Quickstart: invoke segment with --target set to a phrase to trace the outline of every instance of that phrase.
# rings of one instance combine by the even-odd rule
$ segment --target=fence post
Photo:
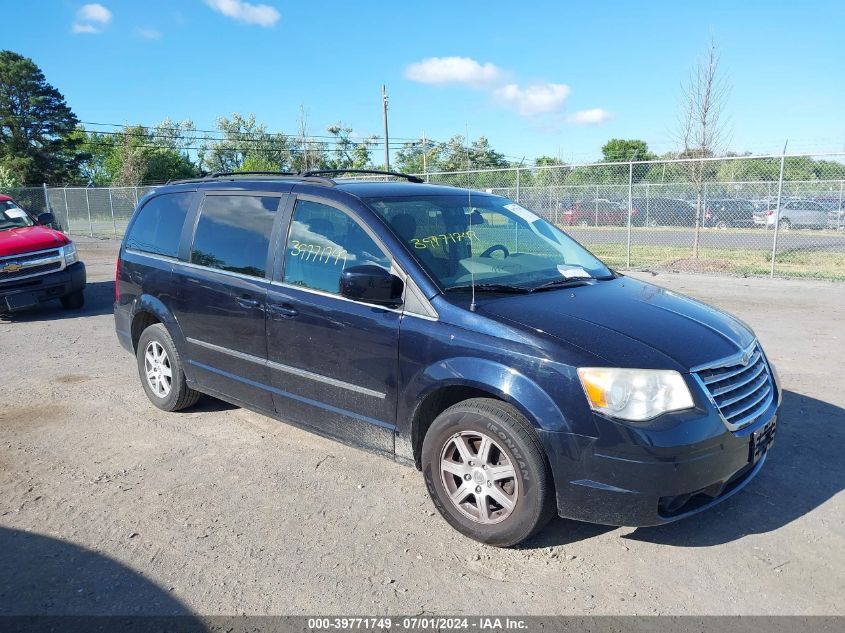
[[[629,164],[628,195],[628,207],[627,230],[626,257],[626,269],[630,269],[631,263],[631,242],[632,234],[633,188],[633,160]]]
[[[770,277],[774,278],[775,260],[777,246],[780,218],[783,180],[785,159],[786,143],[781,159],[778,186],[776,210],[771,261]]]
[[[516,202],[519,203],[520,201],[520,169],[518,166],[516,169]]]
[[[90,206],[89,191],[87,187],[85,189],[86,203],[87,211],[89,222],[89,231],[92,238],[94,237],[93,230],[93,226],[91,217]]]
[[[843,186],[845,186],[845,180],[841,180],[840,183],[839,197],[837,219],[837,230],[841,230],[841,224],[843,212],[842,204],[843,200]]]
[[[109,201],[112,220],[113,226],[113,233],[115,237],[117,236],[114,209],[113,205],[112,188],[108,186]]]
[[[595,226],[599,226],[599,187],[600,186],[596,185],[596,196],[593,200],[593,205],[596,209]]]
[[[134,188],[133,186],[134,196],[134,200],[135,202],[133,210],[134,212],[134,208],[137,208],[138,202],[138,189],[136,185]]]
[[[66,221],[67,233],[71,233],[71,230],[69,216],[69,210],[67,196],[67,189],[66,185],[63,189],[63,194],[66,210]]]
[[[50,212],[50,207],[48,194],[47,185],[46,183],[43,183],[43,188],[45,207],[45,212]]]

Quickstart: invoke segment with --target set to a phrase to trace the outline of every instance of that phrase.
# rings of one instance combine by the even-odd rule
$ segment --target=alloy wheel
[[[145,373],[148,384],[156,396],[160,398],[166,398],[170,392],[172,387],[172,370],[170,361],[164,348],[158,341],[153,340],[149,342],[145,350],[144,361],[144,365]]]
[[[447,440],[441,452],[440,461],[440,471],[441,481],[453,506],[465,516],[478,523],[489,524],[499,523],[511,515],[517,503],[519,495],[519,483],[514,465],[499,444],[489,436],[477,431],[463,431],[454,435]]]

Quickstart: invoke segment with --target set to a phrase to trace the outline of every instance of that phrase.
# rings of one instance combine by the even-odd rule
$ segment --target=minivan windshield
[[[404,241],[413,255],[444,291],[453,288],[464,287],[471,283],[494,290],[506,288],[533,289],[559,280],[596,279],[611,279],[614,275],[602,262],[556,227],[520,205],[506,198],[487,194],[468,192],[461,194],[367,198],[367,202],[387,223],[398,237]]]
[[[23,227],[33,226],[35,223],[27,213],[13,202],[3,199],[0,203],[0,230],[4,230]]]

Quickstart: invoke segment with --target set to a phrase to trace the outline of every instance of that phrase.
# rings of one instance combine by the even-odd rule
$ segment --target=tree
[[[124,127],[122,133],[102,161],[102,173],[114,183],[129,186],[135,186],[142,183],[163,182],[174,179],[189,178],[198,175],[198,170],[187,154],[189,139],[186,132],[193,129],[193,124],[189,121],[176,124],[167,119],[159,125],[149,128],[138,125]]]
[[[208,171],[232,171],[245,170],[244,166],[249,159],[251,165],[260,164],[269,168],[261,171],[287,171],[291,166],[291,147],[288,137],[282,134],[272,134],[267,132],[265,126],[256,122],[255,116],[251,113],[246,117],[234,112],[230,118],[222,117],[216,120],[217,129],[222,133],[222,138],[205,137],[198,151],[200,167]]]
[[[0,164],[0,191],[5,192],[12,188],[19,187],[21,184],[17,178],[16,174],[6,167]]]
[[[398,170],[405,173],[418,174],[438,170],[441,161],[442,145],[427,139],[421,139],[404,143],[400,149],[395,152],[394,162]]]
[[[727,139],[727,127],[723,115],[729,89],[719,70],[720,57],[715,41],[711,39],[705,54],[692,68],[688,81],[682,88],[683,93],[680,117],[679,134],[683,144],[682,158],[705,159],[714,156],[723,149]],[[716,165],[711,161],[695,160],[689,163],[691,179],[696,191],[696,207],[693,258],[699,258],[700,232],[702,221],[702,205],[704,184],[707,179],[715,176]]]
[[[603,161],[608,162],[626,162],[634,160],[639,161],[653,160],[657,157],[649,151],[647,143],[645,141],[633,139],[622,139],[612,138],[602,148]]]
[[[78,123],[78,119],[67,105],[61,93],[46,81],[43,73],[32,60],[10,51],[0,51],[0,160],[21,182],[30,183],[68,181],[77,175],[79,163],[85,158],[79,151],[79,140],[73,133]]]
[[[370,151],[376,143],[377,137],[373,136],[357,141],[351,140],[352,127],[345,127],[340,123],[327,127],[327,130],[335,139],[331,157],[328,162],[328,167],[332,169],[360,169],[372,167]]]

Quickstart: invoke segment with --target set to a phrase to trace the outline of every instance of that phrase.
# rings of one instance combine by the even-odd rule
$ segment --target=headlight
[[[617,418],[633,421],[646,421],[666,412],[686,409],[694,406],[691,394],[682,376],[676,371],[666,370],[619,369],[612,368],[579,368],[577,372],[592,410]]]
[[[64,256],[65,261],[65,265],[68,266],[78,261],[79,260],[75,244],[71,242],[63,247],[61,250]]]

